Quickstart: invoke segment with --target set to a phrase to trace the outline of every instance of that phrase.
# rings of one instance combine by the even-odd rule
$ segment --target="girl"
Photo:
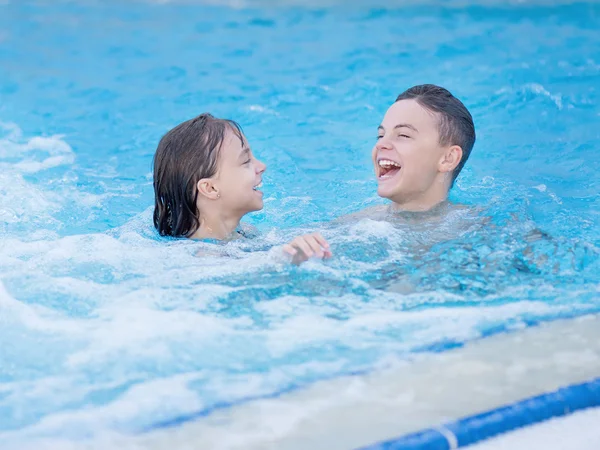
[[[239,227],[241,219],[246,213],[263,209],[262,176],[266,169],[266,165],[254,157],[239,125],[231,120],[218,119],[207,113],[182,123],[165,134],[159,143],[154,159],[154,185],[155,197],[154,224],[161,236],[184,237],[192,239],[224,241],[246,237],[244,231]],[[328,243],[318,232],[298,237],[283,247],[284,252],[292,256],[293,262],[298,263],[312,257],[327,258],[331,256]]]

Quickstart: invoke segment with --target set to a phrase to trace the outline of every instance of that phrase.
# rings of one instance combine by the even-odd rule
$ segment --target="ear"
[[[453,145],[445,149],[441,159],[438,166],[440,172],[445,173],[453,172],[454,170],[459,164],[462,158],[463,152],[461,147],[457,145]]]
[[[219,188],[215,185],[213,180],[205,178],[197,181],[197,188],[199,195],[203,196],[208,199],[213,200],[220,198]]]

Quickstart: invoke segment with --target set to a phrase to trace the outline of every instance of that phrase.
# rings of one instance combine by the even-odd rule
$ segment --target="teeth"
[[[262,182],[257,185],[252,188],[255,190],[257,190],[262,187]]]
[[[396,167],[400,168],[401,167],[400,164],[390,160],[379,160],[378,162],[379,166],[387,168],[392,167]]]

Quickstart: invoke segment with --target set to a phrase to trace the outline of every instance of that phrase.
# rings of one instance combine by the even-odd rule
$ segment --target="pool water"
[[[115,432],[135,433],[263,396],[271,396],[327,378],[376,370],[425,352],[440,352],[485,336],[600,311],[600,3],[589,2],[549,6],[543,2],[488,2],[466,7],[457,2],[420,2],[375,6],[369,2],[329,2],[324,6],[252,2],[104,2],[0,0],[0,441],[21,449],[58,436],[75,441]],[[255,153],[269,166],[264,178],[265,209],[246,218],[262,234],[256,239],[220,247],[229,257],[194,257],[208,244],[158,238],[151,221],[153,199],[151,162],[158,140],[171,126],[206,111],[240,122]],[[369,155],[380,119],[399,92],[421,82],[442,84],[463,100],[474,116],[478,137],[474,151],[452,192],[451,199],[469,208],[444,212],[423,226],[410,214],[382,220],[335,221],[339,217],[379,203]],[[303,232],[319,230],[330,240],[335,257],[293,268],[282,259],[276,247]]]

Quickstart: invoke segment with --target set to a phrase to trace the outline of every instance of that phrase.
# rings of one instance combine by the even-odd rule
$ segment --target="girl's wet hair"
[[[215,118],[207,112],[180,124],[165,134],[159,142],[154,158],[153,165],[155,204],[153,219],[155,226],[161,236],[190,237],[200,227],[200,212],[196,209],[198,195],[197,182],[204,178],[212,178],[217,172],[221,148],[228,129],[233,132],[244,142],[242,130],[235,121]]]

